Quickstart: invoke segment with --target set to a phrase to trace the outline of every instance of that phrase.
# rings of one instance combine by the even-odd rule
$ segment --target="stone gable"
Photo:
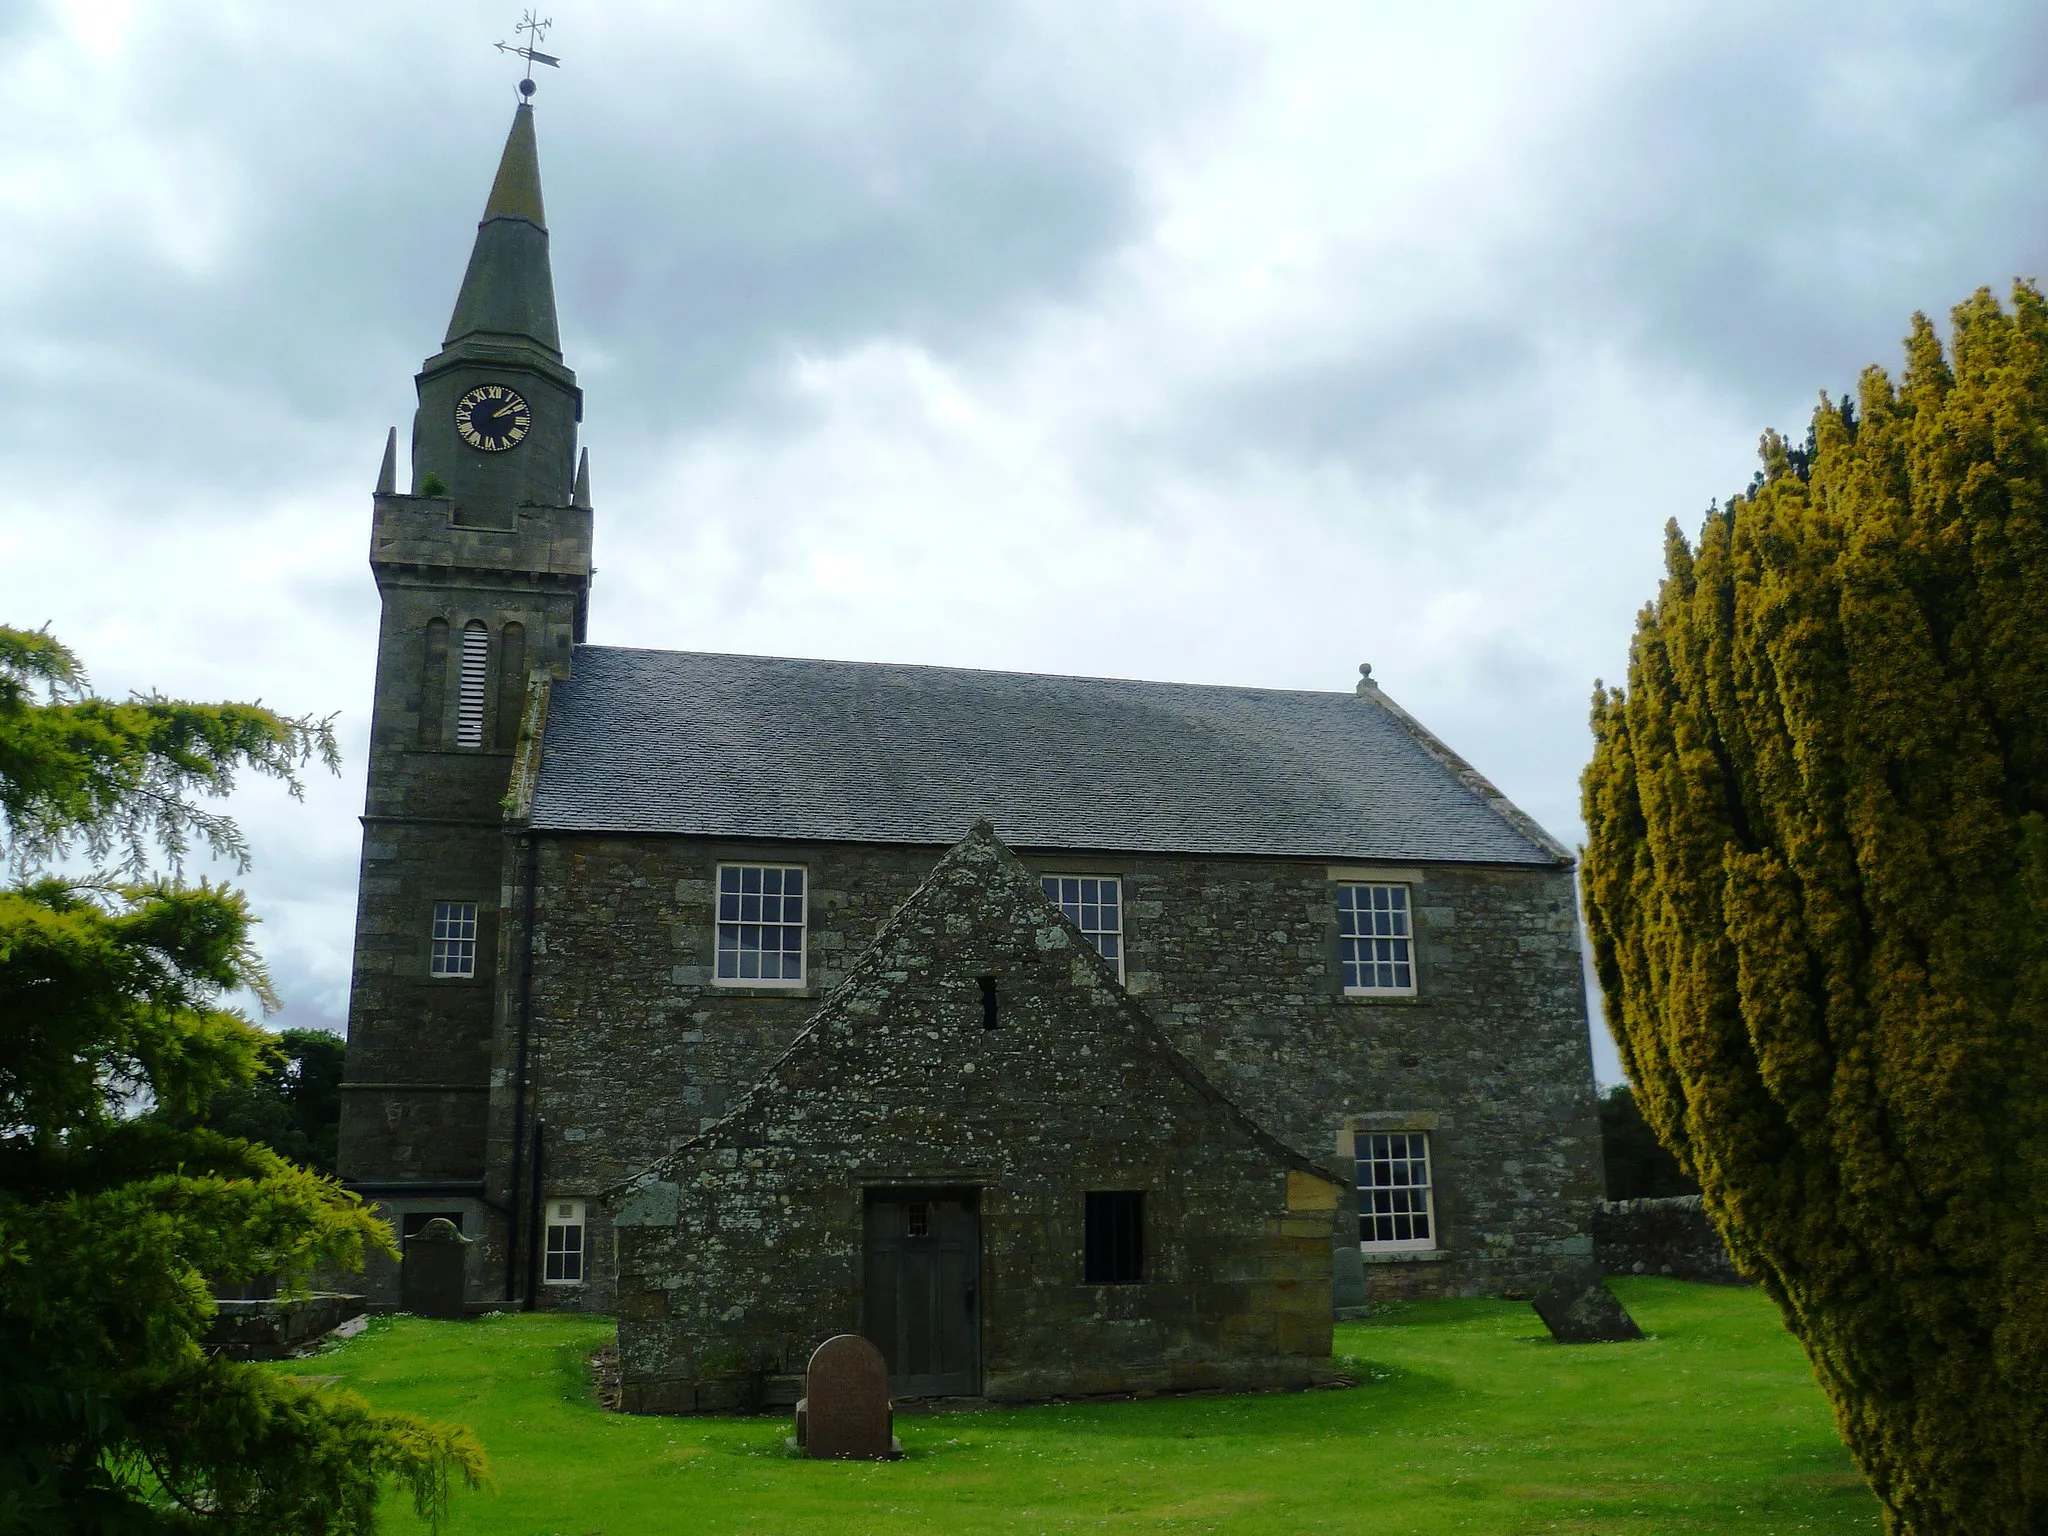
[[[821,1338],[874,1324],[873,1207],[930,1193],[973,1209],[980,1251],[971,1271],[975,1388],[992,1399],[1160,1389],[1301,1386],[1327,1375],[1331,1318],[1329,1246],[1339,1191],[1333,1177],[1265,1133],[1170,1045],[1140,1004],[984,824],[946,856],[880,933],[792,1044],[718,1122],[615,1192],[622,1379],[628,1406],[653,1411],[732,1409],[776,1401]],[[1140,1192],[1143,1264],[1135,1283],[1089,1283],[1083,1268],[1089,1192]]]

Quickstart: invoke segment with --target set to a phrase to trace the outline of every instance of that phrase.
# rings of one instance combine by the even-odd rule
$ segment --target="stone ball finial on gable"
[[[1372,665],[1368,662],[1360,662],[1358,670],[1360,679],[1356,691],[1361,695],[1377,692],[1379,686],[1372,676]]]

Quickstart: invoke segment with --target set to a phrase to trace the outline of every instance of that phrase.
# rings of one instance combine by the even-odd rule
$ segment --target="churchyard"
[[[1480,1533],[1807,1533],[1836,1536],[1880,1531],[1879,1510],[1840,1442],[1801,1352],[1757,1291],[1652,1279],[1617,1279],[1612,1286],[1651,1337],[1637,1344],[1559,1347],[1525,1303],[1459,1300],[1398,1305],[1337,1329],[1337,1352],[1356,1387],[1306,1393],[1059,1404],[1001,1411],[897,1414],[901,1462],[820,1463],[791,1455],[787,1416],[662,1418],[609,1413],[597,1405],[589,1359],[612,1335],[608,1318],[514,1314],[460,1324],[380,1317],[360,1337],[276,1369],[361,1392],[377,1408],[411,1411],[473,1427],[490,1454],[496,1491],[456,1496],[451,1530],[514,1536],[641,1536],[645,1533],[1259,1532]],[[388,1505],[391,1530],[414,1528],[399,1499]]]

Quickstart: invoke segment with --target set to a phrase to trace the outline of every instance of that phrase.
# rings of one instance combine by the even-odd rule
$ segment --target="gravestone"
[[[1571,1344],[1640,1340],[1644,1335],[1620,1302],[1605,1286],[1599,1266],[1589,1259],[1559,1272],[1531,1303],[1558,1343]]]
[[[447,1218],[436,1218],[403,1239],[403,1259],[401,1269],[401,1309],[423,1317],[450,1319],[466,1318],[466,1276],[468,1239]]]
[[[854,1334],[841,1334],[825,1340],[814,1352],[807,1366],[805,1398],[796,1407],[796,1444],[812,1459],[898,1459],[901,1447],[892,1434],[893,1418],[887,1393],[887,1366],[880,1350],[871,1342]]]

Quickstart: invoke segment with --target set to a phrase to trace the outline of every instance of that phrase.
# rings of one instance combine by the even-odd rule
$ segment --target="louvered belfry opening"
[[[484,706],[489,640],[488,629],[482,621],[472,620],[465,627],[462,638],[457,732],[456,743],[459,747],[473,748],[483,745]]]

